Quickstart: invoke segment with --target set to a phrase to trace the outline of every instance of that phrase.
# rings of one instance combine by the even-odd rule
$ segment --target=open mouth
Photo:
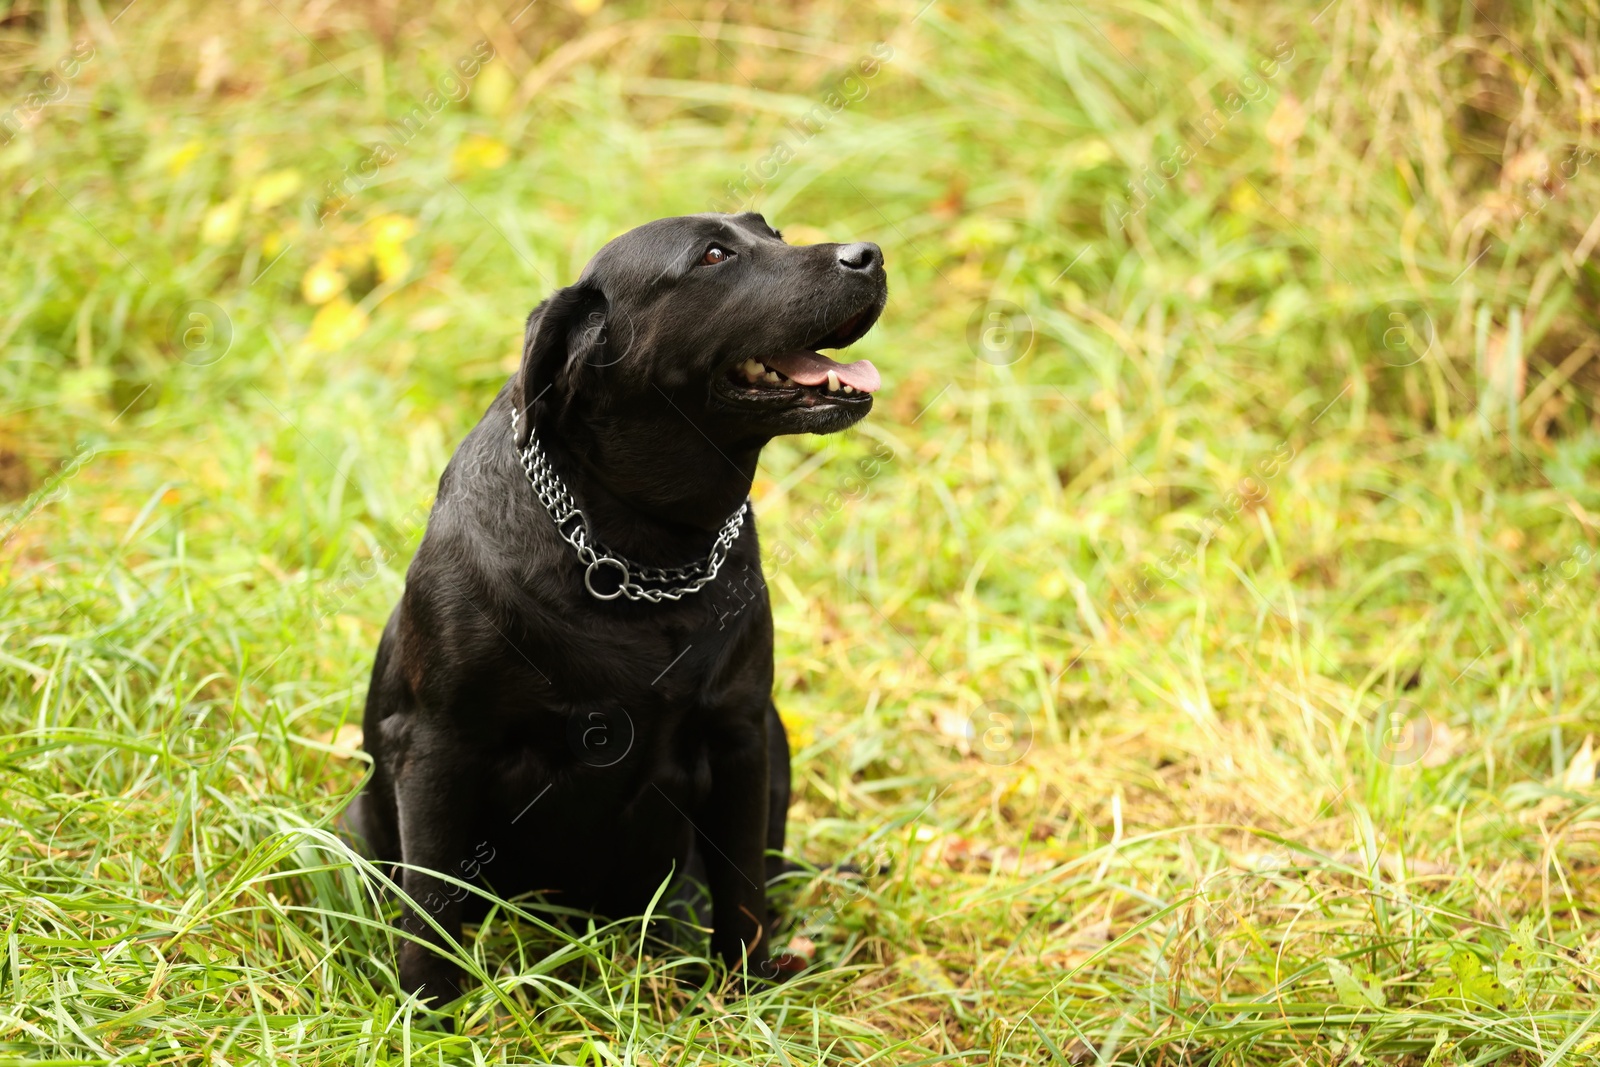
[[[864,335],[875,322],[877,309],[869,304],[805,348],[766,356],[759,360],[751,358],[733,366],[727,372],[728,392],[741,399],[781,399],[809,405],[827,402],[843,403],[866,402],[881,385],[880,373],[868,359],[843,364],[823,355],[815,349],[846,347]]]

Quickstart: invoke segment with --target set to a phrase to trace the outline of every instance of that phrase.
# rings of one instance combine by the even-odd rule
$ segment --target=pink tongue
[[[841,364],[818,353],[800,350],[762,358],[763,363],[801,385],[816,386],[825,384],[829,370],[835,372],[841,385],[848,384],[858,391],[872,393],[882,385],[879,373],[870,360],[861,360],[847,364]]]

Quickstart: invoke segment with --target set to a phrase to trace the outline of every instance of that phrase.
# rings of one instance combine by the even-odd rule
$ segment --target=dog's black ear
[[[582,283],[559,290],[534,309],[527,321],[522,362],[512,394],[520,407],[517,442],[519,448],[526,444],[539,405],[552,405],[568,398],[588,352],[604,340],[607,311],[606,300],[597,289]]]

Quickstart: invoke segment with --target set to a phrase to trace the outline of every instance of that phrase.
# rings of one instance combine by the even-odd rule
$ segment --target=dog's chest
[[[772,656],[769,606],[759,591],[742,583],[719,581],[684,601],[617,613],[617,624],[590,630],[579,654],[567,658],[571,670],[557,682],[561,697],[552,705],[566,715],[564,746],[581,775],[585,769],[603,769],[641,780],[671,780],[687,786],[704,760],[704,747],[742,724],[761,723],[771,696]]]
[[[770,669],[770,610],[758,561],[731,559],[715,581],[677,600],[617,605],[619,609],[586,626],[577,644],[575,662],[581,673],[594,674],[587,686],[608,690],[645,688],[644,698],[699,693],[751,659],[764,660]]]

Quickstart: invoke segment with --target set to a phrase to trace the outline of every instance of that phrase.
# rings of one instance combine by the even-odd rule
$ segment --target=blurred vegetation
[[[1599,7],[1586,3],[951,3],[254,2],[0,2],[0,1060],[46,1063],[237,1062],[1579,1064],[1600,1051],[1596,927],[1597,534],[1600,530]],[[728,203],[730,182],[795,241],[871,238],[887,251],[892,302],[859,350],[886,374],[878,410],[850,435],[775,442],[754,493],[766,544],[790,549],[774,574],[780,702],[798,752],[790,850],[814,862],[888,856],[890,867],[859,885],[822,878],[782,889],[814,966],[801,980],[739,1000],[698,959],[641,938],[638,923],[564,928],[501,911],[462,948],[491,984],[455,1005],[453,1035],[398,995],[381,885],[322,829],[362,776],[354,738],[372,654],[444,461],[516,363],[522,315],[613,235],[649,219]]]

